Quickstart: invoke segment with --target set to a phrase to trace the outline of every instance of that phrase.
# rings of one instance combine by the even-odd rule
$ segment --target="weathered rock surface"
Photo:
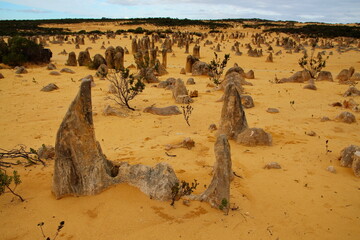
[[[106,105],[102,112],[104,116],[112,116],[127,117],[128,115],[119,110],[119,109],[111,107],[110,105]]]
[[[275,162],[272,162],[268,163],[262,168],[267,169],[281,169],[281,165],[279,163]]]
[[[180,78],[176,80],[173,90],[172,89],[173,95],[174,100],[175,98],[176,103],[184,103],[182,104],[192,103],[193,101],[188,94],[188,92],[185,85],[183,81]]]
[[[345,69],[341,70],[339,74],[337,75],[336,79],[340,80],[339,81],[339,83],[347,83],[345,82],[350,81],[350,79],[354,73],[355,71],[356,70],[352,67],[348,68],[350,69]]]
[[[67,195],[75,195],[75,196],[96,194],[113,184],[113,179],[117,174],[116,168],[107,160],[103,154],[99,144],[95,139],[95,135],[92,114],[91,89],[91,80],[81,82],[80,91],[70,106],[61,124],[57,134],[55,149],[55,166],[53,180],[53,192],[56,198],[60,198]]]
[[[321,71],[318,75],[316,79],[316,81],[333,81],[333,77],[331,73],[332,72],[326,71]]]
[[[93,59],[92,65],[92,69],[98,69],[100,65],[104,64],[105,65],[106,65],[106,61],[104,57],[100,54],[96,54]]]
[[[56,68],[56,66],[52,63],[50,63],[48,64],[46,69],[49,70],[55,70]]]
[[[254,107],[254,103],[253,98],[249,95],[241,95],[241,99],[243,107],[246,108],[252,108]]]
[[[137,187],[143,192],[155,199],[162,200],[171,200],[172,188],[178,180],[172,168],[167,163],[159,163],[154,167],[150,167],[142,165],[134,165],[132,166],[127,163],[116,163],[107,160],[101,149],[100,144],[96,141],[93,123],[92,113],[91,90],[91,80],[83,80],[79,92],[70,106],[57,133],[55,149],[55,161],[52,190],[56,198],[61,198],[68,195],[72,195],[76,196],[97,194],[111,185],[119,183],[125,182]]]
[[[307,81],[311,79],[311,77],[308,71],[302,70],[304,71],[299,71],[292,75],[291,77],[287,78],[283,78],[279,80],[279,83],[285,83],[289,82],[302,83]]]
[[[24,74],[28,73],[28,72],[24,66],[19,66],[21,67],[15,67],[15,73],[18,74]]]
[[[259,128],[247,128],[238,135],[236,141],[238,143],[247,146],[264,146],[262,145],[271,146],[272,144],[272,138],[271,134],[267,133],[263,129]]]
[[[348,167],[348,168],[352,167],[353,160],[354,154],[356,151],[360,151],[360,146],[352,145],[350,145],[342,150],[340,154],[339,161],[340,159],[340,165],[343,167]]]
[[[72,73],[72,74],[76,72],[71,69],[67,68],[64,68],[60,70],[61,74],[63,72],[68,73]]]
[[[355,115],[349,112],[344,112],[340,113],[337,117],[336,115],[335,120],[350,124],[351,123],[357,122],[356,121]]]
[[[193,76],[198,76],[203,75],[208,76],[210,71],[209,64],[206,63],[201,61],[196,61],[192,66],[192,71],[191,71]]]
[[[355,96],[360,96],[360,89],[359,91],[356,87],[352,86],[343,94],[344,97]]]
[[[165,150],[170,151],[168,150],[179,148],[188,148],[186,149],[191,150],[194,146],[195,148],[195,141],[189,137],[185,138],[181,143],[177,144],[168,144],[165,146]]]
[[[53,91],[59,89],[59,87],[53,83],[51,83],[47,85],[42,88],[41,91],[48,92]]]
[[[222,109],[220,122],[219,127],[218,134],[224,134],[230,139],[236,139],[238,135],[248,127],[244,110],[241,102],[241,98],[238,90],[234,83],[229,83],[226,87],[224,94],[224,101]]]
[[[155,115],[168,116],[173,115],[177,115],[182,114],[182,113],[176,105],[172,105],[167,107],[159,108],[152,106],[148,107],[143,110],[143,112],[150,113]]]
[[[70,66],[77,66],[77,63],[76,56],[75,52],[70,52],[68,56],[68,57],[67,61],[65,65]]]
[[[96,74],[96,76],[101,78],[106,77],[108,73],[108,69],[107,65],[103,64],[101,64],[98,68]]]
[[[88,66],[92,63],[90,55],[88,51],[81,51],[78,56],[78,62],[79,66]]]
[[[214,174],[210,184],[209,184],[207,189],[203,193],[198,196],[191,196],[191,199],[197,200],[204,201],[208,202],[212,207],[223,210],[226,214],[229,210],[230,202],[230,186],[231,180],[233,176],[232,169],[230,146],[226,135],[221,134],[217,138],[214,148],[215,155],[216,161],[214,165]]]

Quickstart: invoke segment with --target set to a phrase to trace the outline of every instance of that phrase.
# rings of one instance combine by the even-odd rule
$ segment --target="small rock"
[[[254,107],[254,103],[253,98],[249,95],[241,95],[241,100],[243,107],[248,108],[252,108]]]
[[[306,85],[302,88],[312,90],[317,90],[317,87],[313,84],[310,84]]]
[[[2,73],[0,73],[0,79],[3,79],[4,77]]]
[[[127,117],[127,114],[123,113],[119,110],[110,106],[111,105],[106,105],[103,111],[103,115],[108,116],[114,116]]]
[[[52,75],[56,76],[61,75],[58,71],[52,71],[51,70],[50,75]]]
[[[276,108],[268,108],[266,111],[269,113],[279,113],[279,110]]]
[[[216,124],[210,124],[209,128],[208,129],[212,132],[217,130],[217,128]]]
[[[263,129],[259,128],[248,128],[238,134],[236,141],[238,143],[247,146],[271,146],[272,144],[272,138],[271,134],[267,133]]]
[[[325,169],[328,171],[332,173],[336,173],[336,170],[334,166],[329,166]]]
[[[180,74],[184,74],[185,76],[186,72],[184,68],[183,67],[180,71]]]
[[[351,167],[353,162],[355,152],[360,151],[360,146],[355,145],[351,145],[341,150],[339,161],[340,159],[340,165],[343,167]]]
[[[330,118],[326,116],[323,117],[319,120],[322,122],[330,121]]]
[[[308,131],[310,132],[305,132],[306,135],[311,136],[316,136],[316,133],[313,131]]]
[[[183,205],[188,206],[189,208],[190,204],[190,201],[185,199],[184,201],[183,199]]]
[[[333,107],[342,107],[342,104],[339,102],[335,102],[330,105]]]
[[[41,91],[48,92],[53,91],[59,89],[59,87],[53,83],[51,83],[47,85],[42,88]]]
[[[56,66],[52,63],[50,63],[48,64],[46,69],[49,70],[55,70],[56,68]]]
[[[281,169],[281,165],[279,163],[275,162],[272,162],[268,163],[262,168],[267,169]]]
[[[60,70],[60,72],[71,73],[72,73],[72,74],[76,72],[71,69],[67,68],[64,68]]]
[[[191,90],[189,95],[191,99],[192,98],[198,97],[198,91],[196,90],[192,91]]]
[[[338,116],[337,115],[335,119],[338,121],[339,121],[350,124],[356,122],[356,120],[355,115],[349,112],[344,112],[340,113]]]
[[[194,78],[189,78],[186,83],[188,85],[194,85],[195,83]]]
[[[22,66],[20,67],[16,67],[15,70],[16,70],[15,73],[18,74],[24,74],[29,72],[25,69],[26,68]]]

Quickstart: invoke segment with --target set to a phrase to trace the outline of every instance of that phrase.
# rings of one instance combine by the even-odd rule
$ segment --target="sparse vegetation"
[[[113,100],[118,104],[121,106],[125,106],[129,109],[134,111],[135,109],[130,106],[129,103],[132,100],[141,92],[145,89],[145,85],[142,81],[142,77],[136,77],[132,74],[130,74],[129,68],[125,68],[125,69],[108,73],[107,78],[107,80],[111,82],[115,88],[115,93],[113,94],[114,98],[110,98]]]
[[[181,183],[177,182],[172,188],[172,201],[170,205],[172,206],[176,203],[174,202],[177,201],[183,196],[190,195],[196,188],[199,184],[196,179],[193,180],[195,181],[191,183],[191,186],[188,182],[184,181],[181,181]]]
[[[20,159],[26,159],[25,166],[36,164],[42,163],[41,164],[45,165],[45,162],[40,159],[36,150],[30,148],[30,151],[26,151],[26,146],[20,145],[16,148],[11,150],[7,150],[0,148],[0,195],[4,194],[7,190],[22,201],[24,201],[23,197],[15,192],[16,187],[21,183],[20,176],[17,171],[13,170],[11,175],[9,175],[7,169],[11,168],[12,166],[19,165],[23,163]],[[12,162],[11,159],[18,159],[16,162]],[[8,158],[10,160],[4,160]],[[13,188],[12,185],[16,185]]]
[[[64,226],[65,222],[63,221],[62,221],[59,223],[59,227],[58,225],[57,229],[56,233],[55,233],[53,238],[47,237],[46,236],[44,232],[43,227],[46,224],[43,222],[41,222],[36,225],[39,227],[40,227],[41,232],[44,239],[49,240],[55,240],[57,237],[59,233]]]
[[[326,65],[326,61],[329,57],[329,56],[325,59],[323,59],[322,54],[318,53],[316,57],[314,56],[315,50],[318,40],[319,39],[315,39],[312,44],[311,49],[311,53],[310,58],[306,52],[305,52],[302,58],[300,58],[298,64],[299,62],[300,67],[302,68],[309,73],[312,79],[316,79],[316,78],[320,72]]]
[[[12,175],[8,175],[6,170],[4,168],[0,167],[0,195],[4,194],[6,189],[11,193],[17,197],[23,202],[24,201],[23,197],[16,193],[15,190],[17,186],[21,183],[20,177],[15,169],[12,173]],[[12,183],[14,183],[15,187],[11,187]]]
[[[193,108],[190,104],[189,102],[186,106],[181,106],[183,113],[184,118],[188,126],[190,126],[189,119],[191,115]]]
[[[223,59],[221,60],[218,56],[216,52],[214,52],[215,57],[209,64],[210,72],[209,77],[210,75],[210,80],[214,82],[214,84],[218,85],[223,81],[220,81],[220,79],[228,62],[230,58],[230,54],[225,54]]]
[[[219,204],[219,209],[223,211],[227,211],[228,213],[228,207],[229,209],[228,204],[229,204],[227,199],[225,198],[223,199],[222,200],[220,206]]]

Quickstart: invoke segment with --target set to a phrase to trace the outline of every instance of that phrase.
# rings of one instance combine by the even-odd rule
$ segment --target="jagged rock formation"
[[[191,55],[188,55],[186,59],[186,64],[185,68],[186,72],[191,73],[192,73],[192,68],[195,62],[199,61],[199,59]]]
[[[339,74],[337,75],[336,79],[340,80],[339,81],[339,83],[345,83],[349,81],[350,81],[350,79],[354,73],[355,71],[354,67],[350,67],[349,69],[345,69],[341,70]]]
[[[106,61],[104,57],[100,54],[96,54],[93,59],[92,65],[92,69],[98,69],[100,65],[104,64],[105,65],[106,65]]]
[[[240,94],[235,84],[230,82],[225,88],[224,99],[218,133],[219,135],[222,134],[226,135],[230,139],[236,139],[238,134],[245,130],[248,126],[246,119],[245,113],[242,106]]]
[[[196,44],[193,49],[193,54],[192,54],[195,58],[200,59],[200,46]]]
[[[107,65],[108,68],[110,69],[114,69],[115,67],[114,59],[115,53],[115,48],[111,46],[110,46],[106,49],[105,54],[105,58]]]
[[[198,76],[203,75],[208,76],[210,71],[210,69],[209,64],[206,63],[201,61],[197,61],[192,65],[192,69],[191,72],[193,76]]]
[[[101,149],[100,144],[96,141],[93,123],[92,113],[91,90],[91,80],[83,80],[78,94],[70,106],[57,133],[55,149],[55,162],[52,191],[57,199],[69,195],[77,196],[97,194],[111,185],[119,183],[125,182],[137,187],[142,191],[155,199],[163,200],[167,200],[171,198],[171,189],[178,180],[172,168],[165,163],[160,163],[153,167],[141,165],[136,165],[132,166],[127,163],[116,163],[107,160]]]
[[[79,54],[78,58],[78,62],[79,66],[88,66],[92,63],[90,55],[88,51],[81,51]]]
[[[217,137],[214,148],[215,155],[216,161],[214,165],[214,174],[211,182],[208,187],[203,193],[198,196],[191,196],[190,198],[194,200],[206,201],[213,207],[223,210],[226,214],[229,210],[230,202],[230,183],[233,176],[232,169],[230,146],[226,136],[222,134]]]
[[[185,104],[192,103],[193,101],[188,94],[188,92],[185,85],[183,81],[180,78],[176,80],[174,87],[172,91],[173,95],[174,100],[175,98],[176,103],[181,103]]]
[[[70,66],[77,66],[77,63],[76,56],[75,52],[70,52],[68,56],[68,57],[67,61],[65,65]]]

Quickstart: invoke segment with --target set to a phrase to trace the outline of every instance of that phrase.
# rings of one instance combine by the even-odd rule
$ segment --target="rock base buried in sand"
[[[143,110],[143,112],[150,113],[155,115],[168,116],[173,115],[177,115],[182,114],[182,113],[176,105],[172,105],[167,107],[159,108],[152,106],[148,107]]]
[[[279,163],[275,162],[272,162],[268,163],[262,168],[267,169],[281,169],[281,165]]]
[[[356,120],[355,115],[349,112],[343,112],[341,113],[337,116],[336,116],[335,120],[346,123],[350,124],[356,122]]]
[[[219,135],[215,143],[214,149],[215,153],[216,161],[214,165],[214,174],[210,184],[206,190],[201,194],[196,196],[194,195],[190,196],[190,199],[208,202],[212,207],[216,208],[228,213],[230,204],[230,183],[233,176],[232,169],[232,165],[230,147],[226,135]]]
[[[353,159],[355,152],[360,151],[360,146],[352,145],[350,145],[342,150],[340,154],[339,161],[340,159],[340,165],[343,167],[351,167],[353,162]]]
[[[42,88],[41,91],[46,92],[54,91],[55,90],[59,89],[59,87],[53,83],[51,83],[47,85]]]
[[[168,150],[179,148],[188,148],[186,149],[191,150],[194,146],[195,148],[195,144],[194,140],[193,140],[189,137],[185,138],[181,143],[177,144],[169,144],[165,146],[165,150],[170,151]]]
[[[61,124],[56,137],[55,154],[55,160],[52,191],[57,199],[70,195],[77,196],[97,194],[114,184],[123,183],[128,183],[139,188],[143,192],[152,198],[160,200],[167,200],[171,199],[172,192],[171,188],[178,180],[172,168],[165,163],[160,163],[153,167],[145,166],[140,164],[136,165],[130,165],[124,162],[120,163],[115,163],[107,160],[101,149],[100,144],[96,141],[92,115],[91,86],[91,80],[83,80],[79,92],[70,106]]]
[[[260,128],[250,128],[246,129],[237,136],[236,142],[243,145],[248,146],[260,146],[264,145],[267,146],[271,146],[272,144],[272,137],[271,135]]]

